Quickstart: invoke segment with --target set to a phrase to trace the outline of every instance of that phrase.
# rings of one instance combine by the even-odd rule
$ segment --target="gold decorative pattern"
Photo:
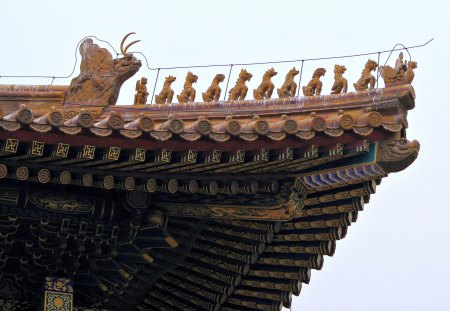
[[[148,179],[145,184],[145,190],[150,193],[156,192],[157,190],[157,181],[154,179]]]
[[[126,190],[130,191],[135,189],[135,180],[134,178],[129,176],[129,177],[126,178],[124,182],[124,187]]]
[[[246,206],[233,206],[207,205],[209,206],[191,204],[187,205],[181,204],[167,204],[157,203],[157,205],[165,210],[169,216],[187,217],[210,218],[237,219],[246,219],[250,220],[254,219],[267,220],[287,220],[292,219],[293,216],[287,207],[269,207],[263,208],[259,206],[252,207]]]
[[[96,147],[91,145],[85,145],[83,149],[82,156],[84,158],[89,159],[93,159],[95,155],[95,151]]]
[[[89,187],[93,185],[93,175],[90,173],[86,173],[82,175],[81,182],[83,186]]]
[[[69,279],[61,278],[47,277],[46,279],[45,286],[45,290],[56,291],[60,292],[71,293],[73,292],[73,288],[72,283]]]
[[[69,150],[70,146],[69,144],[59,143],[58,142],[57,150],[55,154],[57,157],[61,157],[66,158],[68,155]]]
[[[138,148],[136,148],[135,153],[134,160],[140,162],[145,162],[146,156],[146,149]]]
[[[160,157],[161,162],[164,162],[169,163],[171,159],[171,155],[172,151],[171,150],[163,149],[161,151],[161,159]]]
[[[6,152],[12,153],[16,153],[18,149],[19,144],[19,140],[17,139],[8,138],[6,142],[6,144],[4,150]]]
[[[197,151],[193,150],[189,150],[188,153],[186,161],[191,163],[195,163],[197,159],[197,153],[198,155]]]
[[[59,293],[53,292],[46,292],[45,297],[45,304],[44,311],[72,311],[72,294]]]
[[[103,178],[102,183],[103,188],[109,190],[113,188],[114,186],[114,177],[110,175],[108,175]]]
[[[45,144],[42,142],[37,141],[33,141],[32,143],[32,147],[31,151],[32,155],[42,156],[43,154]]]
[[[8,168],[3,164],[0,164],[0,179],[1,179],[6,177],[8,172]]]
[[[211,162],[216,163],[220,163],[222,152],[221,150],[215,150],[214,148],[212,155],[212,157]]]
[[[119,159],[120,154],[121,150],[121,148],[117,147],[111,146],[108,151],[107,158],[109,160],[115,160],[115,161]]]
[[[26,180],[29,176],[29,171],[27,167],[18,167],[16,171],[16,176],[18,180]]]
[[[71,281],[69,279],[53,277],[46,277],[45,286],[45,291],[43,311],[73,311],[73,289]]]
[[[41,183],[46,183],[50,181],[50,171],[46,169],[41,169],[38,173],[38,181]]]
[[[71,175],[71,173],[67,171],[62,171],[59,175],[59,182],[64,185],[66,185],[70,183],[72,178]]]
[[[29,199],[30,203],[41,209],[48,210],[55,212],[72,214],[76,214],[90,212],[94,207],[92,203],[86,200],[79,196],[73,195],[68,194],[63,192],[61,193],[50,191],[40,192],[36,191],[29,194]]]

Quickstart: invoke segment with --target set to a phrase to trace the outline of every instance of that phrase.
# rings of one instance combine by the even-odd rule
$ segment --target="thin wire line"
[[[152,96],[150,102],[151,103],[155,102],[154,101],[154,97],[157,84],[160,71],[159,69],[157,72],[157,73],[154,85]]]
[[[159,70],[181,69],[198,68],[218,67],[237,66],[247,66],[269,64],[289,63],[298,62],[314,61],[321,60],[338,59],[372,55],[380,53],[389,53],[388,60],[393,51],[406,50],[411,58],[411,56],[408,50],[409,49],[419,48],[425,46],[435,39],[432,38],[423,44],[406,47],[402,44],[399,43],[395,45],[393,49],[389,50],[380,51],[346,55],[314,58],[275,61],[259,62],[245,63],[223,64],[197,65],[185,66],[163,67],[153,68],[149,67],[147,58],[143,52],[130,52],[135,54],[139,54],[144,57],[147,68],[152,71]],[[117,56],[122,55],[116,51],[112,45],[108,41],[100,39],[95,36],[86,36],[79,41],[75,49],[75,61],[71,73],[68,75],[64,76],[32,75],[0,75],[0,78],[38,78],[61,79],[69,78],[74,74],[78,60],[77,51],[82,41],[88,38],[93,38],[101,42],[108,44]],[[399,49],[394,48],[399,45],[403,47]]]
[[[388,53],[392,54],[392,52],[401,50],[406,49],[406,50],[411,49],[417,48],[425,46],[435,39],[432,38],[423,44],[406,47],[402,44],[399,43],[395,45],[393,49],[386,50],[373,52],[345,55],[314,58],[299,59],[291,60],[270,61],[264,62],[241,63],[225,64],[194,65],[186,66],[160,67],[156,68],[152,68],[148,66],[147,58],[144,56],[147,65],[147,69],[152,71],[160,69],[162,70],[179,69],[199,68],[216,67],[239,66],[246,66],[268,64],[291,63],[295,62],[324,60],[357,57],[361,56],[374,55],[380,53]],[[399,45],[403,47],[399,49],[394,49]],[[142,55],[145,55],[140,52],[136,52]]]
[[[304,60],[303,62],[302,60],[301,65],[299,79],[299,81],[297,91],[297,96],[298,98],[299,94],[301,86],[301,83],[303,71]]]
[[[100,39],[95,36],[86,36],[81,39],[76,46],[74,54],[75,56],[75,62],[73,66],[72,70],[69,75],[64,76],[60,76],[34,75],[0,75],[0,79],[1,77],[8,78],[41,78],[58,79],[62,79],[69,78],[74,74],[78,60],[78,56],[77,52],[80,45],[84,40],[89,38],[93,38],[100,42],[104,42],[104,43],[108,44],[118,57],[118,55],[120,55],[108,41]]]
[[[380,60],[380,52],[378,52],[377,63],[378,67],[379,66]],[[379,75],[377,75],[376,82],[376,88],[378,88]]]
[[[226,95],[228,90],[229,84],[230,79],[233,66],[231,63],[229,72],[228,76],[225,90],[224,95],[224,100],[223,98],[224,102],[226,99]]]
[[[402,44],[401,43],[397,43],[393,48],[389,54],[383,66],[383,67],[386,66],[387,63],[391,56],[393,52],[394,51],[401,50],[405,49],[409,56],[411,62],[411,54],[410,54],[408,49],[411,49],[411,47],[406,47]],[[378,70],[377,78],[377,82],[378,80],[378,79],[382,73],[382,70]],[[402,48],[400,49],[394,49],[401,44]],[[425,45],[432,41],[434,38],[430,39]],[[378,82],[377,83],[377,89],[378,87]],[[379,67],[379,62],[378,65]]]

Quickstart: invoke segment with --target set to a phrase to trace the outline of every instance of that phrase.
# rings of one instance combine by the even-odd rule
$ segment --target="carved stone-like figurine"
[[[381,72],[381,76],[383,79],[386,87],[393,85],[404,84],[411,84],[414,78],[414,69],[417,68],[417,63],[413,61],[409,61],[406,66],[402,61],[402,57],[399,57],[396,62],[395,68],[388,66],[379,66],[379,72]]]
[[[104,105],[114,105],[117,101],[122,84],[136,73],[141,66],[141,62],[135,58],[132,54],[127,53],[127,49],[132,45],[140,41],[139,40],[133,41],[124,48],[123,45],[128,36],[135,33],[129,33],[123,39],[120,46],[123,57],[121,58],[113,59],[109,51],[94,44],[92,39],[85,39],[80,45],[79,49],[81,56],[80,73],[77,77],[73,78],[67,91],[64,102],[65,104],[72,103]]]
[[[331,94],[336,94],[347,93],[348,85],[347,78],[346,80],[343,76],[346,70],[346,66],[340,65],[335,64],[334,73],[334,83],[332,87],[332,91]]]
[[[136,93],[134,99],[134,104],[137,105],[145,105],[147,101],[147,98],[149,94],[147,91],[147,89],[146,85],[148,81],[147,78],[143,77],[141,79],[136,82]]]
[[[221,92],[221,88],[219,86],[220,83],[224,81],[225,77],[225,75],[221,74],[217,74],[214,78],[211,84],[208,88],[206,92],[202,93],[202,97],[204,102],[218,101],[220,97]]]
[[[192,84],[197,82],[198,78],[198,76],[189,71],[187,74],[185,81],[183,90],[180,95],[176,95],[179,102],[180,103],[194,102],[195,101],[196,91],[192,86]]]
[[[374,76],[370,72],[373,71],[378,67],[378,64],[374,61],[369,59],[366,63],[361,75],[360,79],[355,83],[353,83],[354,87],[356,91],[364,91],[368,89],[369,88],[370,90],[374,89],[375,84],[376,80]]]
[[[394,70],[399,71],[400,69],[407,70],[405,69],[407,64],[406,65],[406,61],[407,60],[403,61],[403,53],[401,52],[400,51],[398,59],[396,61]]]
[[[409,61],[407,67],[407,69],[405,75],[405,81],[407,84],[411,84],[413,80],[415,75],[414,70],[415,69],[417,68],[417,63],[414,61]]]
[[[313,95],[319,96],[321,93],[322,86],[322,82],[320,81],[320,77],[325,75],[326,71],[324,68],[319,68],[314,71],[312,78],[307,85],[308,86],[303,86],[303,92],[304,96],[315,96]]]
[[[402,67],[401,68],[397,70],[389,66],[379,66],[378,70],[381,74],[381,76],[383,79],[386,87],[393,84],[400,84],[404,83],[404,71]]]
[[[253,94],[255,99],[259,100],[260,99],[270,99],[272,95],[274,89],[274,85],[271,79],[273,76],[277,75],[277,72],[273,69],[275,68],[270,68],[264,73],[262,81],[258,88],[253,90]]]
[[[176,79],[176,77],[169,75],[169,76],[165,78],[165,83],[164,81],[163,87],[159,95],[155,95],[155,103],[158,104],[163,104],[167,103],[168,104],[172,103],[174,92],[171,87],[171,85]]]
[[[295,76],[299,74],[299,72],[294,66],[287,74],[285,78],[285,82],[283,84],[281,88],[277,89],[277,91],[279,98],[295,97],[297,89],[297,85],[295,81],[294,80]]]
[[[248,91],[248,87],[245,85],[246,81],[250,81],[251,77],[252,79],[252,74],[246,71],[246,69],[242,69],[240,72],[239,77],[235,85],[229,92],[229,99],[227,99],[231,101],[240,100],[244,100],[246,96]]]

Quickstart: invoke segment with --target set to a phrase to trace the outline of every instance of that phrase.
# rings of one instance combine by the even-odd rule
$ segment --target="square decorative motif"
[[[212,158],[212,162],[216,163],[220,163],[222,151],[220,150],[213,150]]]
[[[32,143],[32,147],[31,151],[32,155],[42,156],[43,155],[44,147],[44,143],[42,142],[37,141],[33,141]]]
[[[121,149],[122,148],[116,147],[111,146],[109,149],[107,159],[110,160],[118,160],[120,155]]]
[[[141,148],[136,148],[135,155],[135,160],[140,162],[144,162],[146,157],[146,150]]]
[[[162,162],[166,162],[166,163],[170,162],[171,156],[171,150],[163,149],[161,151],[161,160]]]
[[[70,279],[58,277],[51,276],[47,276],[45,282],[45,290],[54,292],[73,293],[73,283]],[[61,229],[67,229],[68,225],[68,224],[67,220],[63,220],[63,221]]]
[[[70,146],[69,144],[59,143],[58,144],[56,154],[57,157],[61,157],[66,158],[68,154]]]
[[[245,158],[245,151],[243,150],[237,150],[236,157],[236,162],[240,162],[240,163],[244,162]]]
[[[48,292],[48,290],[45,294],[45,298],[44,311],[72,311],[73,309],[73,304],[72,299],[73,295],[71,294],[62,293],[58,292]]]
[[[188,153],[187,158],[187,162],[194,163],[196,162],[197,156],[197,151],[193,150],[189,150]]]
[[[16,153],[18,148],[19,142],[19,140],[15,139],[8,138],[5,147],[4,151],[5,150],[6,152],[15,153]]]
[[[85,145],[83,150],[82,157],[88,159],[93,159],[95,154],[95,146],[89,145]]]

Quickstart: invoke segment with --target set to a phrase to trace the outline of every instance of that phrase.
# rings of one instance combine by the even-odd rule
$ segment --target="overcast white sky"
[[[25,1],[2,1],[0,8],[0,25],[2,40],[0,52],[0,75],[68,75],[72,69],[76,44],[85,36],[94,35],[113,44],[117,50],[122,36],[131,31],[138,32],[133,38],[143,40],[132,49],[146,53],[151,67],[203,64],[238,63],[307,58],[358,53],[389,49],[399,42],[407,46],[424,43],[434,36],[434,41],[424,48],[410,51],[418,65],[413,85],[417,96],[415,109],[409,113],[408,138],[420,140],[421,151],[415,163],[404,172],[393,174],[384,180],[356,223],[351,226],[346,239],[338,242],[335,257],[326,257],[323,271],[313,271],[310,285],[304,285],[300,298],[294,298],[293,310],[450,310],[450,206],[449,202],[450,184],[449,95],[450,2],[442,0],[414,1],[240,1],[234,0],[218,1]],[[346,66],[349,85],[357,80],[367,58],[305,63],[302,85],[307,82],[316,67],[327,68],[322,94],[327,94],[333,82],[333,67],[336,62]],[[156,75],[144,68],[123,86],[119,104],[132,104],[136,78],[147,76],[150,90]],[[197,92],[204,91],[215,73],[229,73],[227,68],[212,69],[193,69],[199,77]],[[15,79],[0,78],[0,84],[48,84],[50,79]],[[254,76],[248,88],[255,88],[267,66],[247,66]],[[173,88],[179,93],[187,70],[160,73],[161,79],[170,73],[179,77]],[[279,86],[291,64],[273,66],[280,72],[274,81]],[[234,85],[239,67],[233,71],[230,84]],[[57,80],[54,84],[68,84],[70,80]],[[395,62],[396,53],[389,63]],[[384,64],[386,54],[381,59]]]

